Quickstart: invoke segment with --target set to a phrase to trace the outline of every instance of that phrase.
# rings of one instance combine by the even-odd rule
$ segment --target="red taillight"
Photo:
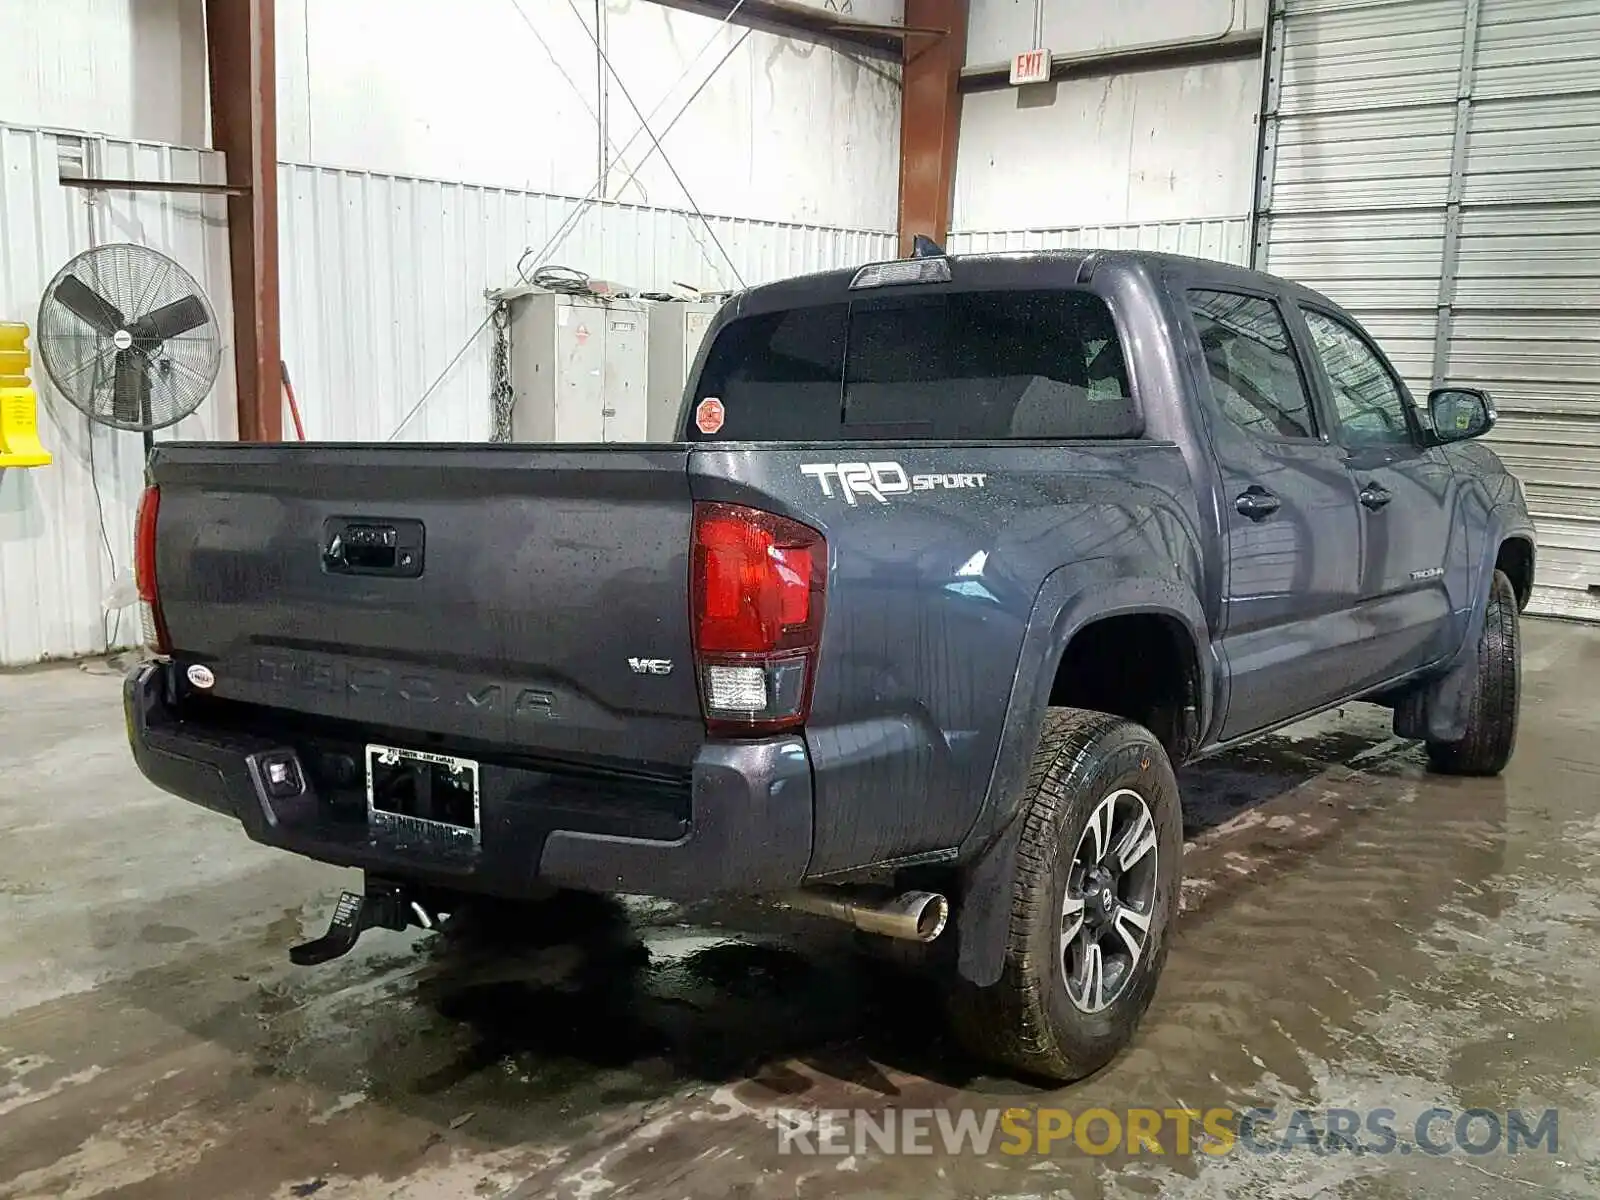
[[[827,573],[827,544],[821,533],[796,521],[746,507],[719,503],[695,504],[691,586],[697,667],[708,728],[717,733],[766,733],[803,724],[808,714],[821,628]]]
[[[170,654],[171,647],[160,605],[156,566],[156,533],[160,496],[158,487],[152,486],[145,488],[139,502],[135,525],[135,573],[144,641],[153,652],[160,655]]]

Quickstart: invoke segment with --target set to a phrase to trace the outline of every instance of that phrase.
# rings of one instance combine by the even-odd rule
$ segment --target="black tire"
[[[1514,587],[1505,572],[1495,571],[1478,646],[1478,670],[1470,705],[1465,737],[1455,742],[1428,740],[1425,747],[1434,769],[1445,774],[1471,776],[1494,776],[1506,767],[1515,749],[1520,702],[1520,644],[1519,615]]]
[[[1152,998],[1167,953],[1169,933],[1177,907],[1182,870],[1182,814],[1173,770],[1161,743],[1144,727],[1114,716],[1073,709],[1051,709],[1046,717],[1028,783],[1002,976],[994,986],[979,989],[960,981],[952,994],[952,1024],[959,1039],[978,1057],[1059,1082],[1079,1080],[1106,1065],[1130,1042]],[[1074,950],[1062,944],[1068,884],[1081,896],[1083,875],[1073,858],[1089,836],[1090,818],[1126,789],[1143,801],[1154,828],[1155,863],[1143,952],[1122,972],[1113,1000],[1098,1011],[1086,1011],[1069,992],[1067,974]],[[1116,844],[1116,826],[1107,825],[1105,841]]]

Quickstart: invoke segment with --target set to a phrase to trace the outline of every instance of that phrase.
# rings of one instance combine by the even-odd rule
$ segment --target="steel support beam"
[[[234,321],[233,337],[236,374],[239,436],[242,441],[281,441],[283,410],[280,353],[278,242],[275,32],[275,0],[206,0],[206,32],[213,146],[225,155],[228,188],[235,189],[227,201]]]
[[[943,245],[950,230],[961,100],[960,85],[966,50],[968,0],[905,0],[905,20],[908,27],[947,32],[907,37],[904,42],[898,228],[902,255],[910,255],[914,235],[923,234]]]
[[[735,0],[653,0],[658,4],[719,20],[731,18],[732,23],[781,36],[798,38],[883,59],[893,60],[900,58],[902,41],[909,32],[905,27],[867,21],[845,14],[791,0],[745,0],[741,5]]]
[[[1151,43],[1073,54],[1052,55],[1051,81],[1099,77],[1151,70],[1207,65],[1257,57],[1261,52],[1262,36],[1261,31],[1239,31],[1221,35]],[[1010,62],[974,65],[961,70],[961,88],[964,93],[1009,88]]]

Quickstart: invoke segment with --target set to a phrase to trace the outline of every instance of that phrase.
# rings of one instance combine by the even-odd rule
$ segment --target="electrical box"
[[[654,301],[650,303],[649,336],[649,377],[647,436],[650,442],[671,442],[679,439],[678,414],[689,375],[705,335],[721,304],[713,302]]]
[[[514,442],[559,443],[642,442],[647,437],[648,306],[641,302],[545,291],[537,288],[513,288],[490,296],[491,302],[504,301],[509,305],[509,373],[512,396],[511,437]]]

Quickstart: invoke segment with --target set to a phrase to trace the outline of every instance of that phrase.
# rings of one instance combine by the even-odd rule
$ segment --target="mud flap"
[[[1015,885],[1015,866],[1024,823],[1025,808],[1019,807],[1016,815],[978,858],[966,874],[956,912],[956,926],[958,942],[958,972],[972,985],[982,988],[994,985],[1001,977]]]
[[[1442,676],[1405,698],[1395,707],[1393,727],[1396,736],[1413,739],[1455,743],[1466,736],[1471,703],[1480,669],[1479,649],[1490,594],[1486,589],[1482,602],[1474,608],[1463,643],[1453,663]],[[1488,578],[1493,587],[1493,571]]]

